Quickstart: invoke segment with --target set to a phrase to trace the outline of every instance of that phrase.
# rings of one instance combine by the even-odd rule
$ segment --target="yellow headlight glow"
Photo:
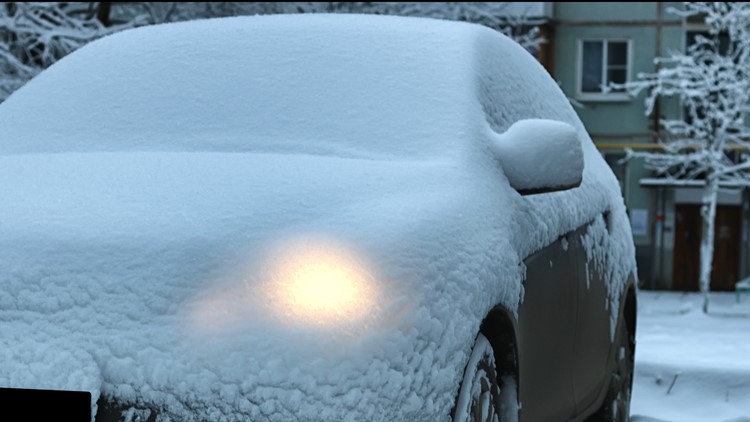
[[[227,278],[233,282],[215,285],[213,289],[205,291],[191,304],[189,329],[201,334],[230,332],[258,324],[266,328],[274,327],[266,323],[275,319],[285,325],[294,326],[341,329],[349,335],[377,318],[379,295],[378,283],[361,259],[348,249],[324,240],[307,238],[279,243],[270,249],[265,256],[248,260],[250,264],[230,273]]]
[[[372,277],[362,264],[351,254],[328,245],[317,247],[306,245],[288,250],[273,278],[274,304],[279,313],[299,323],[324,325],[348,322],[356,322],[371,313],[376,302]]]

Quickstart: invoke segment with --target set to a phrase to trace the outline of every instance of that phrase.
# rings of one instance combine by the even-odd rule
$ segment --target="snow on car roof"
[[[0,171],[4,204],[0,209],[0,346],[2,384],[15,387],[82,389],[126,400],[144,399],[186,419],[258,418],[436,420],[448,417],[468,353],[482,319],[499,302],[514,312],[523,297],[524,258],[568,231],[595,220],[584,243],[592,261],[615,261],[610,298],[616,298],[635,267],[630,231],[617,183],[558,86],[529,54],[506,37],[478,25],[433,20],[376,16],[307,15],[230,18],[146,27],[119,33],[91,43],[52,66],[0,105]],[[257,287],[255,259],[275,265],[285,262],[274,253],[300,249],[332,255],[378,294],[378,303],[360,302],[369,313],[363,321],[335,330],[286,325],[297,311],[270,312],[283,295]],[[511,189],[489,147],[491,135],[524,118],[544,118],[569,122],[582,138],[585,166],[582,186],[569,191],[524,197]]]
[[[373,19],[367,16],[349,16],[345,20],[327,14],[301,17],[268,16],[261,19],[233,18],[146,27],[118,33],[86,46],[39,76],[8,100],[9,108],[1,117],[0,124],[8,129],[1,151],[138,150],[187,150],[222,151],[287,149],[357,156],[413,154],[445,148],[468,129],[471,115],[476,117],[474,33],[487,28],[441,21],[416,19]]]

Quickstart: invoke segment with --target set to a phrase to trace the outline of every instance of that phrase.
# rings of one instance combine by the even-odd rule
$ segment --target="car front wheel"
[[[516,382],[513,376],[500,376],[495,360],[493,347],[486,337],[480,333],[477,338],[464,374],[456,404],[453,422],[518,422],[518,404]]]
[[[629,417],[634,365],[634,342],[624,321],[620,321],[616,338],[617,342],[615,350],[615,362],[608,389],[607,395],[604,402],[598,412],[589,419],[589,422],[629,422]]]

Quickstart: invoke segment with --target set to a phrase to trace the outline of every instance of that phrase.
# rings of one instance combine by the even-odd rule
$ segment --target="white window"
[[[579,40],[579,53],[577,87],[578,98],[582,100],[626,100],[630,98],[623,88],[612,88],[609,84],[623,84],[629,80],[630,67],[631,45],[630,40],[594,39]]]

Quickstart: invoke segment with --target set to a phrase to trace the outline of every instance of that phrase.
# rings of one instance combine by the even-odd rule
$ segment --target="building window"
[[[623,88],[614,88],[609,84],[622,84],[628,81],[631,50],[629,40],[613,40],[600,39],[596,40],[579,40],[579,55],[578,98],[584,100],[626,100],[630,98]]]

